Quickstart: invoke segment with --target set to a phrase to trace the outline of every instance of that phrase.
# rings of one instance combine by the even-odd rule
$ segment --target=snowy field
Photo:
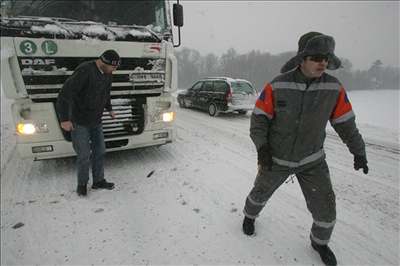
[[[80,198],[75,194],[76,182],[73,158],[35,162],[20,159],[15,150],[15,138],[9,110],[10,103],[1,96],[1,265],[114,265],[161,264],[180,265],[185,264],[222,265],[321,265],[320,259],[310,246],[308,236],[312,221],[296,179],[281,186],[273,196],[256,222],[256,236],[246,237],[241,230],[243,204],[256,175],[256,151],[249,137],[249,116],[225,115],[213,118],[200,111],[177,108],[177,136],[175,142],[164,146],[107,154],[105,166],[107,179],[116,183],[114,191],[88,191],[88,197]],[[370,173],[366,175],[353,170],[353,158],[329,125],[325,148],[337,199],[337,221],[330,245],[336,254],[339,265],[399,265],[399,90],[350,92],[349,97],[353,104],[360,130],[366,142]],[[152,170],[154,175],[147,177]]]

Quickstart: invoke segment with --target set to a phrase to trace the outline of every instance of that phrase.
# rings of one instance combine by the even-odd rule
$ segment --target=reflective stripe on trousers
[[[311,213],[314,221],[311,230],[311,238],[317,243],[328,243],[333,230],[336,218],[336,211],[335,196],[330,179],[329,170],[325,160],[325,159],[295,168],[290,168],[283,166],[274,164],[271,171],[263,167],[259,170],[254,185],[247,198],[243,212],[246,217],[255,219],[259,214],[269,199],[275,191],[287,178],[290,174],[296,174],[297,178],[306,201],[307,207]]]

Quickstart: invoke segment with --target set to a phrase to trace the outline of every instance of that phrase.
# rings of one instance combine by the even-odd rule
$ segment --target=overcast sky
[[[336,54],[340,57],[345,57],[351,61],[354,69],[367,69],[373,61],[379,59],[386,65],[392,65],[399,66],[399,1],[382,1],[378,2],[368,1],[332,1],[326,2],[316,1],[204,1],[181,0],[184,10],[184,26],[182,30],[182,46],[198,50],[203,55],[210,53],[220,55],[232,47],[239,53],[246,53],[252,50],[257,50],[274,54],[289,51],[297,51],[297,43],[300,36],[304,33],[310,31],[318,31],[333,36],[336,41]]]

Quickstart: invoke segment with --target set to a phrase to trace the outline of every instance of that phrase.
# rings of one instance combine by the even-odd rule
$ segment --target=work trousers
[[[105,146],[102,125],[98,125],[90,127],[74,124],[74,128],[71,133],[73,147],[77,155],[76,163],[77,167],[77,173],[78,185],[87,185],[89,178],[89,171],[90,165],[92,169],[93,183],[95,183],[104,180],[104,162]]]
[[[328,166],[325,160],[322,159],[317,162],[313,162],[296,168],[290,168],[274,164],[271,170],[266,169],[266,167],[260,167],[252,189],[247,197],[244,209],[244,213],[246,217],[254,219],[257,217],[267,202],[274,192],[290,175],[295,174],[297,178],[306,201],[307,207],[311,213],[313,218],[313,222],[310,235],[311,240],[321,245],[327,244],[331,236],[336,220],[336,208],[335,197],[330,178]]]

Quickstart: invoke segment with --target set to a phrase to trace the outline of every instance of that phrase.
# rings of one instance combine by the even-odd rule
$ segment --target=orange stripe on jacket
[[[273,101],[274,103],[273,97],[272,88],[271,84],[267,84],[264,88],[256,102],[255,106],[263,111],[267,114],[272,118],[274,115],[274,110]]]
[[[345,91],[343,87],[341,87],[340,90],[338,99],[335,107],[332,113],[331,119],[336,119],[342,116],[351,111],[352,111],[352,107],[350,102]]]

